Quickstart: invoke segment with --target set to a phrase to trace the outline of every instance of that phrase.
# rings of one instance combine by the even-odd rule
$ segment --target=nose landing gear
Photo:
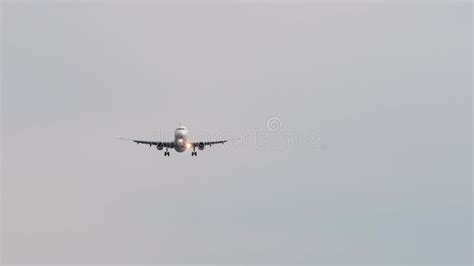
[[[164,156],[170,156],[170,154],[167,148],[165,152],[164,151]]]

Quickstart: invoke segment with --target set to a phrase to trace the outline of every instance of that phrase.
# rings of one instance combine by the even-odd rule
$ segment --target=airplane
[[[204,150],[205,146],[211,146],[215,144],[224,144],[230,140],[213,141],[207,142],[191,142],[189,139],[189,133],[186,127],[180,125],[174,132],[174,141],[169,142],[140,140],[124,138],[119,137],[119,139],[125,140],[132,141],[138,144],[145,144],[150,146],[155,146],[159,150],[165,149],[164,156],[170,156],[168,149],[174,149],[178,152],[181,153],[187,150],[192,149],[191,156],[197,156],[196,147],[200,150]]]

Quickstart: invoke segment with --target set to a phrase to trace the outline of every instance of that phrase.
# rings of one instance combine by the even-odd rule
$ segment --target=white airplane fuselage
[[[189,133],[186,127],[181,126],[177,128],[174,133],[175,136],[174,145],[175,143],[174,147],[177,152],[183,152],[191,148],[192,146],[190,142],[189,141]]]

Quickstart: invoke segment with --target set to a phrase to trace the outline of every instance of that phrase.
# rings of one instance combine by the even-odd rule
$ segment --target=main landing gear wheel
[[[197,153],[198,152],[194,151],[190,154],[193,156],[197,156]]]
[[[165,151],[164,154],[164,156],[170,156],[170,153],[167,151]]]

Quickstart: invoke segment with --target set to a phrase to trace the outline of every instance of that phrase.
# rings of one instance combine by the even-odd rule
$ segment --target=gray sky
[[[472,132],[471,3],[467,1],[377,4],[373,2],[345,3],[209,3],[121,2],[17,3],[2,1],[2,263],[423,263],[470,264],[472,251],[472,195],[471,166]],[[223,136],[242,137],[238,145],[218,146],[200,152],[197,158],[173,152],[165,159],[162,151],[117,140],[116,136],[156,138],[156,134],[168,139],[179,122],[187,126],[193,136],[204,138]],[[280,147],[278,141],[285,136],[318,139],[315,145]],[[276,116],[282,124],[277,132],[266,129],[267,118]]]

